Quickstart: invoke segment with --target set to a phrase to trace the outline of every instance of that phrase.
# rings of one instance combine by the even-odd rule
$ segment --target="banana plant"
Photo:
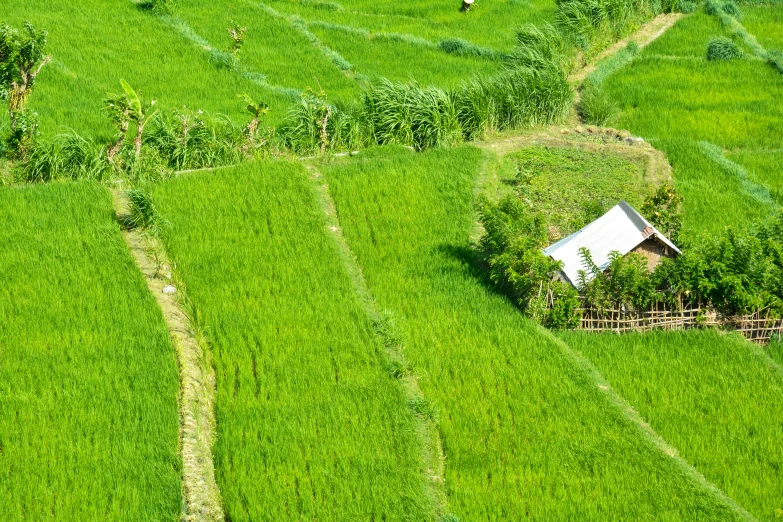
[[[245,93],[236,95],[244,101],[246,105],[245,109],[252,116],[252,120],[247,125],[245,129],[249,136],[255,136],[258,130],[261,118],[270,111],[270,110],[267,104],[263,102],[257,103],[251,97]]]
[[[140,98],[132,87],[123,79],[121,79],[121,84],[127,98],[130,111],[130,118],[137,123],[137,133],[134,142],[135,151],[137,158],[140,154],[143,134],[146,124],[154,118],[159,110],[151,110],[157,101],[153,99],[150,103],[149,107],[145,110]]]
[[[157,100],[152,100],[146,110],[137,92],[122,78],[120,82],[124,92],[120,94],[108,93],[104,107],[113,123],[117,126],[119,133],[118,141],[108,150],[109,159],[113,158],[119,151],[126,137],[131,122],[135,122],[137,130],[134,142],[136,156],[140,155],[143,134],[146,124],[154,118],[158,111],[152,109]]]

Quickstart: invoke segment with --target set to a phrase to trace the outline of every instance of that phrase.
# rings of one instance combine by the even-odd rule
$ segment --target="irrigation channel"
[[[212,453],[212,445],[215,435],[214,401],[215,393],[215,377],[209,349],[204,338],[199,339],[183,305],[185,300],[182,284],[174,282],[170,263],[162,246],[148,233],[123,226],[123,237],[137,266],[143,275],[150,292],[155,298],[161,310],[177,355],[180,383],[179,409],[180,415],[179,429],[180,449],[182,456],[182,520],[210,522],[224,520],[219,491],[216,483]],[[115,188],[112,192],[115,211],[118,221],[122,224],[128,224],[130,203],[124,191]]]
[[[182,520],[207,522],[224,520],[219,489],[216,483],[212,451],[215,434],[215,378],[208,342],[197,331],[188,316],[186,290],[173,273],[166,252],[158,240],[150,233],[123,227],[123,237],[152,294],[160,307],[178,356],[180,383],[180,447],[182,455],[183,493]],[[517,147],[536,144],[582,148],[593,150],[607,148],[616,153],[645,157],[648,173],[661,180],[670,178],[670,168],[663,155],[643,141],[629,141],[630,137],[612,129],[575,127],[578,119],[574,109],[565,129],[556,125],[542,130],[477,142],[477,146],[501,155]],[[394,338],[393,326],[380,312],[366,285],[361,270],[343,237],[332,201],[323,177],[314,167],[309,166],[314,190],[325,214],[326,227],[333,233],[336,249],[368,316],[372,319],[377,335],[384,344],[387,361],[404,370],[399,380],[408,403],[424,400],[416,378]],[[639,416],[621,397],[611,390],[597,371],[562,342],[558,341],[565,354],[605,392],[610,403],[624,412],[656,447],[672,458],[705,489],[716,492],[745,520],[755,520],[704,478],[655,432]],[[445,458],[436,422],[418,414],[417,433],[422,449],[421,459],[427,478],[427,496],[431,498],[441,516],[449,514],[444,480]],[[659,16],[642,26],[633,34],[609,47],[591,63],[573,73],[569,79],[576,88],[596,68],[597,64],[620,50],[633,40],[642,48],[660,36],[680,18],[679,13]],[[130,203],[123,189],[112,189],[116,218],[122,224],[128,223]],[[476,190],[483,190],[491,182],[483,168]]]

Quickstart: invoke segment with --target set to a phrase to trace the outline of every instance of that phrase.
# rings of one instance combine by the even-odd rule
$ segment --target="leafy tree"
[[[51,60],[51,56],[44,54],[48,33],[43,30],[36,30],[31,23],[25,22],[22,32],[4,23],[0,24],[0,98],[8,100],[11,134],[8,140],[11,151],[17,156],[24,157],[32,144],[37,127],[37,115],[27,110],[26,106],[34,87],[37,76],[45,65]]]
[[[655,193],[647,197],[641,208],[642,214],[658,229],[674,242],[678,241],[682,218],[681,209],[683,198],[668,181],[659,186]]]
[[[576,290],[570,285],[552,278],[561,268],[560,263],[544,255],[542,251],[548,239],[545,221],[540,215],[531,213],[528,206],[519,197],[509,196],[496,203],[483,200],[479,209],[481,222],[486,232],[480,243],[480,249],[489,269],[490,279],[506,293],[513,298],[527,316],[546,326],[554,328],[572,328],[578,326],[580,304]]]

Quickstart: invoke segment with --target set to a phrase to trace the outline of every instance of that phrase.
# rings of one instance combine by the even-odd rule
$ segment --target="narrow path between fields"
[[[123,237],[139,270],[143,274],[149,290],[156,300],[161,310],[178,357],[180,384],[179,408],[180,414],[180,447],[182,458],[183,492],[182,520],[210,522],[224,520],[219,490],[216,483],[212,453],[215,430],[214,406],[215,388],[215,377],[210,358],[210,354],[204,342],[199,343],[194,329],[182,306],[182,285],[173,286],[170,264],[162,247],[152,236],[137,230],[123,230]],[[114,188],[112,192],[115,212],[120,223],[127,223],[130,203],[124,191]]]
[[[679,20],[684,16],[682,13],[670,13],[659,15],[643,25],[636,31],[630,35],[616,42],[597,55],[591,62],[574,72],[568,77],[571,83],[581,84],[588,75],[596,70],[600,62],[613,55],[625,47],[632,41],[636,43],[640,49],[645,47],[661,36]]]
[[[426,482],[426,496],[430,499],[438,521],[449,514],[445,482],[445,456],[438,428],[434,420],[423,414],[415,412],[416,407],[421,405],[426,400],[411,365],[404,355],[392,317],[381,312],[367,285],[360,266],[344,237],[337,214],[336,208],[325,178],[314,165],[307,165],[311,178],[317,201],[324,213],[326,227],[334,241],[338,256],[349,277],[353,289],[374,326],[375,333],[384,347],[384,354],[390,367],[400,373],[397,377],[408,405],[416,419],[416,435],[422,451],[421,460]]]

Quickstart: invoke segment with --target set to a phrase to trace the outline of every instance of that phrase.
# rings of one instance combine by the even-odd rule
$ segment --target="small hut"
[[[585,269],[578,250],[585,248],[590,251],[594,262],[602,271],[610,265],[609,256],[611,252],[616,251],[623,255],[630,253],[638,253],[646,257],[649,271],[654,270],[663,257],[674,258],[682,252],[668,239],[625,201],[621,202],[599,218],[578,231],[560,240],[543,250],[544,254],[563,263],[563,268],[558,278],[576,286],[578,279],[578,272]],[[585,274],[587,279],[591,278],[590,274]]]

